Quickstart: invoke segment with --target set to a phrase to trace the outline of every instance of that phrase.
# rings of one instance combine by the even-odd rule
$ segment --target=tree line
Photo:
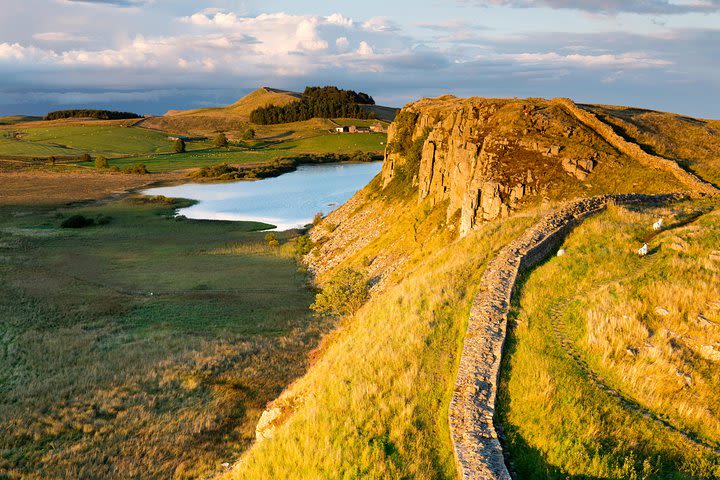
[[[374,99],[366,93],[340,89],[331,86],[323,87],[306,87],[300,100],[283,106],[272,105],[258,108],[252,111],[250,117],[251,122],[264,125],[308,120],[312,118],[348,118],[369,119],[374,118],[374,114],[365,110],[361,105],[375,105]]]
[[[91,118],[103,120],[108,120],[131,119],[142,118],[140,115],[130,112],[110,111],[106,110],[84,109],[72,109],[70,110],[62,110],[50,112],[45,116],[44,120],[52,120],[72,118]]]

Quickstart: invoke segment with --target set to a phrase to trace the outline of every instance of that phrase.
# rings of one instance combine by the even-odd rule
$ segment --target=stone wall
[[[500,251],[496,258],[489,264],[481,279],[481,286],[472,306],[453,396],[450,407],[450,425],[459,479],[511,479],[505,463],[501,445],[494,424],[495,405],[501,358],[507,327],[507,316],[513,291],[519,274],[535,265],[549,254],[572,228],[587,217],[605,209],[609,202],[620,204],[643,203],[679,198],[679,195],[657,195],[628,194],[600,196],[574,201],[548,215]]]
[[[579,120],[602,136],[609,143],[626,155],[636,160],[646,167],[671,173],[694,193],[714,196],[720,194],[718,189],[691,173],[683,169],[674,161],[647,153],[640,146],[635,143],[627,141],[615,132],[612,127],[598,119],[595,114],[579,107],[571,100],[566,98],[557,98],[552,101],[563,106]]]

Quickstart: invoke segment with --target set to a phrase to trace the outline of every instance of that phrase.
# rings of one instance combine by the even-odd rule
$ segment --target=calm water
[[[187,184],[175,186],[149,189],[143,192],[148,195],[163,195],[169,197],[194,199],[200,201],[196,205],[179,210],[178,214],[194,219],[233,220],[238,221],[259,221],[274,225],[280,230],[301,227],[311,222],[317,212],[328,213],[345,202],[355,193],[366,185],[380,171],[382,162],[346,164],[300,165],[296,171],[273,178],[256,181],[245,181],[217,184]]]

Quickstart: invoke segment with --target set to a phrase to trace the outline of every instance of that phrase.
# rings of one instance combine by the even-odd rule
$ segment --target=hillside
[[[323,342],[308,373],[269,406],[257,432],[262,438],[224,478],[314,478],[335,477],[451,479],[467,464],[457,461],[456,446],[466,443],[479,455],[481,441],[470,427],[449,418],[451,399],[463,386],[455,384],[460,362],[469,362],[473,388],[468,392],[489,425],[488,439],[498,437],[493,425],[502,424],[507,432],[501,446],[516,470],[545,478],[720,478],[720,455],[702,444],[715,445],[720,435],[716,402],[709,394],[716,382],[709,375],[717,342],[717,263],[717,203],[714,189],[705,181],[720,173],[720,152],[710,140],[706,151],[687,148],[685,161],[705,167],[688,173],[660,151],[643,152],[629,136],[616,135],[602,117],[583,114],[601,107],[578,106],[568,100],[458,98],[447,96],[407,104],[390,128],[382,174],[310,232],[316,247],[306,259],[322,286],[345,266],[365,274],[372,286],[370,300],[356,313],[345,318]],[[525,252],[511,240],[560,225],[577,228],[564,245],[563,234],[552,233],[555,243],[541,249],[546,254],[561,245],[570,252],[566,260],[552,260],[536,270],[526,264],[509,314],[496,319],[512,333],[503,358],[502,384],[495,384],[500,363],[495,350],[495,369],[476,379],[482,369],[462,347],[483,332],[465,330],[483,318],[473,303],[498,296],[483,273],[507,252]],[[565,298],[581,298],[593,279],[621,282],[625,275],[634,282],[618,294],[597,297],[587,308],[588,335],[582,321],[564,317],[568,335],[562,342],[583,353],[565,356],[555,343],[544,315]],[[584,214],[570,212],[567,223],[553,223],[553,213],[573,198],[597,197],[595,210]],[[696,300],[678,290],[692,269],[705,268]],[[635,251],[644,241],[651,244],[650,264],[641,268]],[[656,238],[646,232],[658,215],[666,219],[666,232]],[[665,194],[681,191],[686,197],[613,197],[607,194]],[[647,314],[658,307],[671,313],[674,324]],[[687,325],[698,317],[695,302],[700,301],[704,332]],[[651,289],[652,298],[638,304],[637,289]],[[494,402],[487,403],[486,388],[498,393],[498,416]],[[688,250],[693,235],[703,235],[702,246]],[[658,396],[681,387],[671,402]],[[614,205],[613,198],[633,198],[635,203]],[[690,230],[674,230],[695,220],[699,223]],[[664,363],[651,368],[643,366],[653,358]],[[653,375],[660,383],[642,381],[642,375]],[[659,285],[643,280],[642,274],[658,279]],[[661,295],[666,284],[677,295]],[[568,269],[571,260],[587,266]],[[602,312],[623,312],[603,318]],[[609,341],[614,356],[606,356]],[[625,328],[641,333],[627,336]]]
[[[255,109],[272,106],[282,107],[298,101],[303,97],[301,93],[275,89],[268,87],[261,87],[242,98],[234,104],[224,107],[198,109],[184,111],[170,110],[163,116],[149,118],[139,123],[143,127],[192,135],[206,135],[220,131],[227,132],[231,135],[237,135],[250,126],[257,131],[258,136],[266,138],[289,136],[296,138],[308,135],[321,130],[332,130],[336,125],[331,119],[314,118],[309,120],[271,125],[256,125],[250,123],[250,115]],[[363,109],[377,116],[380,122],[391,122],[397,109],[373,105],[361,105]]]

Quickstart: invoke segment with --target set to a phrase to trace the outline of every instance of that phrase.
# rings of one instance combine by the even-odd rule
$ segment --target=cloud
[[[86,42],[90,41],[90,38],[86,36],[71,33],[67,32],[44,32],[40,33],[33,34],[34,39],[47,42],[68,42],[66,43],[75,42]]]
[[[613,67],[622,67],[628,69],[634,69],[655,67],[672,65],[672,62],[665,60],[652,58],[642,53],[636,53],[610,54],[592,55],[574,54],[564,55],[553,52],[548,52],[544,53],[530,53],[506,54],[499,56],[524,64],[555,64],[576,65],[590,68]]]
[[[668,0],[460,0],[460,3],[485,6],[505,6],[521,8],[536,8],[569,9],[601,14],[629,13],[670,15],[675,14],[698,13],[711,13],[720,11],[720,0],[678,0],[674,1]]]
[[[146,4],[151,3],[152,0],[65,0],[66,3],[72,3],[91,4],[125,8],[141,6]]]
[[[369,31],[378,32],[396,32],[400,30],[400,29],[396,23],[392,21],[387,17],[381,17],[377,16],[371,18],[362,24],[362,28]]]

